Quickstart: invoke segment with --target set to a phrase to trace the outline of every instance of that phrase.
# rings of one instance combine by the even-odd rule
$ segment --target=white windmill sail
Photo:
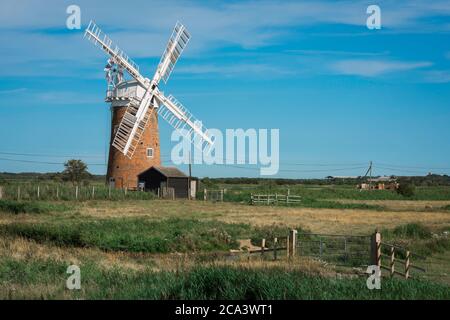
[[[158,114],[165,120],[175,129],[179,131],[183,136],[187,138],[200,149],[203,150],[208,146],[212,144],[212,140],[207,133],[207,129],[201,125],[201,122],[194,117],[176,98],[170,95],[166,98],[163,93],[156,89],[155,96],[159,105],[158,110]],[[195,142],[194,138],[196,134],[198,138]]]
[[[105,35],[95,23],[91,21],[85,33],[85,37],[112,57],[117,64],[126,70],[146,91],[142,98],[131,100],[127,109],[116,132],[112,145],[126,156],[130,158],[132,157],[146,128],[154,110],[158,107],[158,114],[177,130],[178,130],[193,142],[192,137],[194,133],[201,138],[196,146],[204,150],[207,145],[211,145],[212,141],[207,134],[206,129],[202,127],[187,109],[172,96],[166,97],[158,89],[158,85],[161,79],[166,83],[179,57],[190,39],[190,35],[184,26],[178,21],[168,42],[152,81],[142,76],[139,71],[139,67],[116,45],[112,41],[109,37]]]
[[[123,50],[122,50],[105,34],[102,31],[92,20],[85,31],[84,37],[91,41],[96,46],[98,46],[109,55],[121,66],[134,78],[139,82],[144,85],[145,83],[145,78],[139,73],[139,69],[138,65],[125,54]]]
[[[190,39],[190,35],[185,27],[181,23],[177,22],[172,33],[165,50],[162,56],[153,80],[158,84],[161,78],[166,84],[177,61],[187,44]]]

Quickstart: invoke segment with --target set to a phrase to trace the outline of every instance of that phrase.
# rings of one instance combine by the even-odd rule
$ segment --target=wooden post
[[[381,268],[381,234],[380,234],[377,229],[374,234],[371,237],[371,263],[372,265],[376,265]]]
[[[290,230],[289,234],[288,243],[289,243],[288,248],[288,254],[289,258],[293,258],[295,256],[296,246],[296,238],[297,230],[293,230]]]
[[[409,277],[410,261],[410,251],[408,250],[406,250],[405,267],[405,279],[408,279]]]
[[[37,189],[37,199],[41,198],[40,197],[40,187],[38,184]]]
[[[17,198],[19,202],[20,201],[21,191],[20,193],[21,189],[20,191],[20,186],[18,186],[17,194]]]
[[[395,247],[392,246],[390,249],[390,276],[393,277],[395,273]]]
[[[4,198],[3,197],[3,186],[0,186],[0,199]]]
[[[264,257],[266,240],[263,238],[261,242],[261,256]]]
[[[207,189],[204,189],[204,201],[208,200],[207,199]]]
[[[128,187],[126,187],[125,186],[124,191],[125,196],[127,196],[127,191]]]
[[[275,204],[278,204],[278,195],[279,194],[275,193]]]
[[[56,195],[57,200],[59,200],[59,187],[57,184]]]
[[[275,237],[273,241],[273,253],[274,259],[276,262],[277,258],[277,249],[278,239]]]
[[[77,201],[78,199],[78,185],[76,185],[75,190],[75,197]]]
[[[290,254],[290,237],[288,234],[286,242],[286,247],[287,257],[289,260]]]
[[[92,189],[92,199],[94,199],[95,195],[95,186],[93,186]]]

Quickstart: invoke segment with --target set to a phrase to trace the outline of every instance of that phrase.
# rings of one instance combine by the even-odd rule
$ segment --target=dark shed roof
[[[154,169],[161,173],[163,175],[169,178],[174,177],[178,177],[187,178],[187,175],[186,175],[176,167],[167,167],[157,166],[153,166],[140,174],[140,175],[148,171],[149,170]]]

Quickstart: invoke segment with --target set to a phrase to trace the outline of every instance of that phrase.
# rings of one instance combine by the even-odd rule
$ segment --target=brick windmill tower
[[[138,65],[134,62],[107,36],[100,29],[92,20],[85,32],[85,37],[109,55],[108,63],[104,69],[108,83],[108,88],[105,101],[110,104],[112,114],[111,135],[111,145],[107,173],[107,181],[117,188],[136,188],[138,184],[138,175],[153,166],[161,166],[161,161],[158,124],[158,115],[192,142],[203,151],[212,145],[212,141],[207,134],[206,130],[184,106],[171,95],[167,97],[159,89],[159,84],[161,79],[166,83],[179,57],[190,39],[190,35],[182,24],[177,22],[152,80],[141,75]],[[131,80],[124,80],[124,70],[131,76]]]
[[[107,173],[107,181],[116,188],[132,188],[138,186],[137,176],[152,166],[161,166],[161,161],[157,113],[152,111],[144,132],[135,148],[133,157],[129,158],[116,148],[110,148],[109,153]],[[143,95],[145,90],[134,80],[123,81],[114,86],[108,85],[107,95],[105,101],[110,103],[111,113],[111,146],[115,137],[126,112],[130,105],[134,103],[133,97]],[[108,64],[105,71],[111,75],[108,83],[114,83],[116,78],[120,76],[120,69],[113,65]]]

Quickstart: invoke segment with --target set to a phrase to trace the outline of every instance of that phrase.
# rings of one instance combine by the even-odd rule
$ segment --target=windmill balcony
[[[119,84],[115,87],[106,91],[106,95],[105,100],[107,102],[117,101],[130,100],[139,100],[143,95],[145,91],[136,81],[133,80],[129,81],[125,81]]]

